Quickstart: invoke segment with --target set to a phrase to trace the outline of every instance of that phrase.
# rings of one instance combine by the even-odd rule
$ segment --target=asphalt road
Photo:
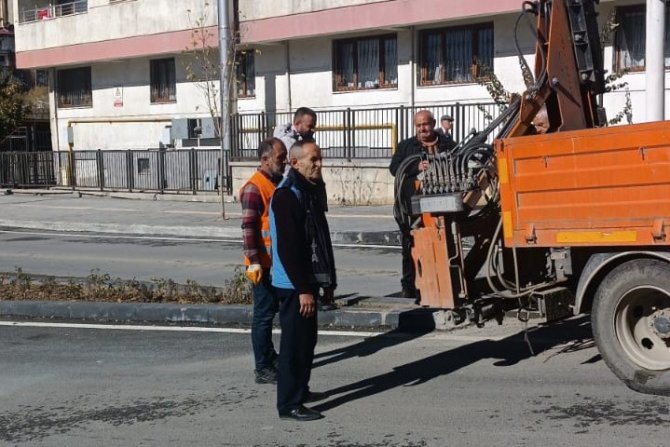
[[[217,240],[133,236],[91,235],[23,230],[1,230],[0,235],[0,272],[13,272],[18,266],[25,272],[44,275],[71,277],[87,277],[94,268],[109,274],[113,278],[148,280],[155,278],[169,278],[183,285],[189,278],[202,285],[221,286],[230,278],[234,269],[242,264],[242,243]],[[400,252],[398,248],[349,248],[340,246],[335,249],[339,285],[337,295],[357,293],[363,296],[382,296],[399,291]]]
[[[324,420],[303,424],[279,420],[274,409],[275,395],[274,386],[254,384],[248,334],[195,332],[0,326],[0,444],[40,446],[166,446],[170,445],[241,446],[415,447],[456,445],[475,446],[667,446],[670,422],[669,399],[638,394],[625,388],[606,368],[590,340],[589,326],[582,318],[548,328],[533,329],[529,337],[536,355],[531,357],[518,323],[462,330],[449,334],[391,334],[369,337],[320,334],[311,388],[329,393],[329,398],[315,406],[327,416]]]

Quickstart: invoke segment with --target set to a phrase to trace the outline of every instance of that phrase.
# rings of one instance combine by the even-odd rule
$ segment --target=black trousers
[[[401,230],[402,258],[402,271],[401,284],[403,290],[415,291],[415,266],[411,255],[412,239],[411,235],[407,234]]]
[[[302,317],[299,313],[299,301],[297,291],[276,288],[276,295],[280,302],[279,313],[281,330],[277,390],[277,409],[280,414],[285,414],[302,405],[309,391],[309,383],[317,338],[317,314],[309,318]]]

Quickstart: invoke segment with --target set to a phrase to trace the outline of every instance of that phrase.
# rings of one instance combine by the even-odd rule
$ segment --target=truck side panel
[[[496,142],[505,245],[509,247],[540,246],[579,246],[668,245],[665,235],[665,227],[670,225],[670,121],[615,127],[562,132],[540,136],[507,138]]]

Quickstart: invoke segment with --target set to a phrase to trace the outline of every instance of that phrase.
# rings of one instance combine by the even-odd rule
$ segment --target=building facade
[[[279,2],[272,0],[235,0],[232,9],[240,33],[236,61],[235,108],[239,113],[284,112],[283,119],[298,106],[309,106],[318,110],[373,109],[402,106],[436,108],[448,104],[484,103],[492,101],[485,88],[476,81],[492,69],[509,91],[523,91],[524,86],[514,41],[514,25],[521,5],[518,0],[475,1],[447,0],[306,0]],[[52,139],[56,149],[131,149],[181,146],[197,130],[203,131],[211,114],[201,68],[194,65],[193,49],[218,45],[216,1],[198,0],[12,0],[15,18],[16,58],[18,67],[49,69]],[[624,70],[629,72],[617,82],[627,82],[627,86],[605,96],[604,104],[610,117],[625,109],[628,101],[633,122],[644,122],[644,4],[639,0],[602,0],[598,8],[604,25],[611,16],[618,25],[604,47],[605,68],[610,72]],[[522,26],[517,41],[532,67],[535,38]],[[670,67],[670,34],[666,31],[666,67]],[[374,116],[366,125],[394,125]],[[666,116],[670,116],[670,96],[666,88]],[[215,50],[206,56],[215,60],[218,56]]]

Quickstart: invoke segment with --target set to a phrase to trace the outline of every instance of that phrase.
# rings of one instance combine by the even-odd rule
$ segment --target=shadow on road
[[[435,328],[432,312],[426,309],[415,309],[400,314],[397,328],[386,333],[367,338],[356,344],[316,354],[312,368],[317,368],[322,366],[356,357],[363,357],[372,355],[384,349],[402,344],[413,340],[433,331]]]
[[[313,408],[319,411],[326,411],[344,404],[402,386],[412,386],[425,383],[437,377],[451,373],[484,359],[496,359],[495,366],[510,366],[533,356],[524,338],[524,331],[498,341],[481,341],[458,347],[420,360],[396,367],[392,371],[372,377],[347,385],[326,391],[327,396],[336,397]],[[591,329],[588,317],[582,317],[528,330],[528,336],[535,355],[559,345],[570,343],[556,354],[592,346],[591,339]],[[393,344],[382,338],[377,346],[375,337],[353,346],[354,351],[346,351],[350,358],[357,352],[371,353],[374,348],[381,349]],[[412,338],[393,337],[399,340],[395,344],[411,340]],[[372,343],[372,347],[367,347],[365,343]]]

